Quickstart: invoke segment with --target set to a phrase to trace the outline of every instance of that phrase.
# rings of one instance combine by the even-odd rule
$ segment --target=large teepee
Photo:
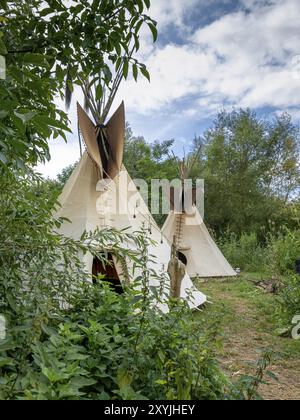
[[[146,226],[150,239],[155,242],[149,246],[149,254],[155,257],[149,264],[149,268],[156,272],[166,274],[171,256],[171,247],[163,237],[140,194],[122,163],[125,129],[125,119],[124,104],[122,104],[106,125],[93,123],[84,110],[78,104],[78,116],[80,129],[87,149],[66,185],[59,199],[61,206],[56,216],[67,218],[72,223],[65,222],[59,231],[64,235],[78,240],[84,231],[93,232],[98,229],[114,228],[118,230],[128,229],[129,234],[138,231]],[[105,272],[105,268],[98,262],[93,255],[85,255],[84,260],[87,271],[92,274],[105,274],[109,279],[121,283],[128,280],[127,275],[132,272],[131,262],[127,262],[126,276],[124,272],[124,265],[117,262],[112,254],[110,258],[114,265]],[[195,308],[205,303],[206,297],[195,288],[189,276],[185,275],[182,282],[180,295],[183,299],[189,296],[189,303],[191,308]],[[150,279],[150,285],[159,288],[161,295],[166,296],[170,293],[170,279],[165,274],[163,284],[156,278]],[[167,310],[167,306],[163,304],[160,309]],[[134,243],[128,243],[128,247],[135,247]]]
[[[175,199],[177,197],[177,202],[182,204],[180,209],[173,209],[168,216],[162,230],[163,235],[166,237],[170,244],[174,242],[180,259],[186,266],[186,270],[191,278],[198,278],[227,277],[236,276],[236,273],[230,265],[214,241],[205,225],[203,220],[195,203],[188,207],[187,200],[184,199],[187,193],[183,187],[179,187],[175,192]],[[189,177],[193,164],[189,167],[184,160],[180,165],[180,177],[182,182]],[[171,204],[174,204],[174,198],[171,197]]]

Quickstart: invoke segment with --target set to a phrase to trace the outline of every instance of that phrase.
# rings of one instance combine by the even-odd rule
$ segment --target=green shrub
[[[295,316],[300,315],[300,275],[291,275],[284,279],[284,286],[281,291],[277,299],[278,307],[277,314],[278,323],[280,327],[292,328],[292,321]]]
[[[300,315],[300,276],[295,273],[296,265],[296,260],[300,258],[300,228],[293,231],[286,228],[285,227],[278,236],[270,235],[267,248],[266,257],[266,264],[268,271],[273,278],[279,280],[280,282],[279,294],[276,300],[277,304],[276,318],[277,318],[279,327],[284,328],[283,333],[286,328],[286,333],[292,329],[292,323],[293,319],[296,315]]]
[[[251,271],[255,272],[263,270],[264,266],[264,248],[260,245],[255,233],[250,234],[244,234],[238,239],[236,235],[229,235],[229,237],[225,237],[221,242],[221,248],[225,256],[234,268],[239,268],[245,271]]]
[[[300,230],[293,231],[285,229],[278,236],[270,235],[267,248],[266,255],[266,263],[268,270],[274,275],[285,275],[290,274],[295,272],[295,264],[297,259],[300,259]]]
[[[270,234],[267,239],[265,245],[260,244],[255,233],[249,234],[243,234],[239,239],[234,235],[225,236],[221,242],[221,249],[228,260],[235,268],[238,267],[244,271],[261,272],[269,273],[272,276],[276,277],[290,274],[295,271],[295,261],[300,258],[300,229],[292,231],[284,228],[281,232],[276,234]]]
[[[80,295],[74,307],[61,323],[43,326],[43,336],[33,344],[31,354],[24,363],[24,371],[16,383],[12,397],[30,399],[158,399],[225,399],[230,384],[218,367],[215,356],[216,334],[214,327],[208,328],[194,321],[192,313],[184,304],[177,306],[167,315],[161,315],[147,304],[147,308],[141,312],[142,297],[128,291],[122,296],[118,296],[104,286],[86,286],[84,292]],[[5,372],[9,372],[8,365]]]
[[[266,380],[268,378],[278,381],[277,376],[272,372],[268,370],[269,367],[274,359],[276,355],[271,347],[260,351],[261,357],[254,363],[252,362],[251,364],[256,370],[254,375],[242,375],[233,387],[232,392],[234,399],[239,400],[261,400],[262,398],[259,393],[259,386],[269,384]]]

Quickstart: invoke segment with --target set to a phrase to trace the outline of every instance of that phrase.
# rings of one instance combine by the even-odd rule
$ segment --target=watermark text
[[[295,325],[295,326],[292,331],[292,335],[293,339],[298,340],[300,339],[300,315],[298,315],[294,317],[292,321],[293,325]]]
[[[6,320],[4,316],[2,315],[0,315],[0,341],[3,340],[5,340],[6,336]]]
[[[4,56],[0,55],[0,80],[5,80],[6,78],[6,60]]]
[[[99,194],[96,203],[96,209],[99,217],[104,219],[109,215],[126,215],[135,216],[139,214],[148,216],[150,210],[151,214],[156,215],[168,215],[172,210],[176,214],[186,213],[186,223],[191,224],[195,224],[199,223],[199,218],[194,218],[196,207],[202,219],[204,219],[204,180],[200,179],[195,180],[189,179],[182,180],[178,179],[170,181],[166,179],[152,179],[150,183],[140,179],[131,180],[126,171],[121,171],[117,179],[113,181],[105,179],[100,180],[96,186],[96,190]]]

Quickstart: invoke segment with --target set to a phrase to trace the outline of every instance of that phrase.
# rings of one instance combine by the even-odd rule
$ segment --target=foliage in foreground
[[[273,290],[276,294],[274,297],[274,316],[276,319],[279,333],[290,335],[293,323],[293,318],[300,315],[300,275],[295,273],[296,265],[296,260],[300,259],[300,229],[290,230],[284,227],[281,232],[268,236],[266,244],[262,245],[258,240],[255,234],[243,234],[240,239],[233,235],[228,238],[224,238],[222,244],[222,249],[225,255],[232,264],[246,272],[258,272],[270,282],[274,285]]]
[[[184,302],[170,302],[170,313],[164,316],[154,305],[155,292],[149,294],[147,262],[147,240],[140,231],[134,236],[114,231],[95,232],[93,236],[85,234],[79,243],[53,233],[61,221],[52,219],[51,213],[52,197],[48,200],[36,190],[35,180],[13,177],[0,179],[0,232],[3,239],[0,245],[0,313],[7,319],[7,339],[0,341],[0,399],[209,399],[247,399],[247,393],[232,385],[218,366],[216,354],[220,344],[218,319],[205,320],[201,313],[196,317]],[[137,274],[135,283],[127,287],[123,296],[116,295],[99,277],[99,285],[93,285],[87,282],[88,277],[78,257],[79,253],[90,252],[105,260],[100,249],[111,249],[119,259],[129,258],[134,261]],[[128,250],[125,245],[130,240],[140,252]]]
[[[93,236],[85,234],[79,243],[53,233],[61,221],[52,219],[50,210],[51,198],[48,203],[32,186],[34,180],[12,177],[1,177],[0,202],[1,232],[0,257],[0,313],[7,319],[7,339],[0,341],[0,399],[93,399],[110,398],[133,399],[139,398],[168,399],[217,399],[227,398],[228,382],[218,366],[214,355],[217,338],[216,329],[194,320],[192,313],[183,303],[174,306],[168,315],[163,315],[153,306],[153,295],[148,293],[147,240],[138,232],[136,237],[114,231],[95,232]],[[142,274],[136,281],[140,287],[130,287],[123,296],[116,295],[105,285],[95,286],[87,282],[88,277],[78,257],[79,253],[90,252],[98,256],[99,250],[111,248],[119,258],[131,258]],[[135,240],[141,253],[129,251],[123,243]]]
[[[11,359],[16,350],[7,350],[7,360],[2,362],[3,383],[1,398],[49,399],[166,399],[215,399],[224,397],[227,381],[217,366],[214,355],[214,335],[204,330],[203,325],[195,324],[189,310],[182,305],[168,315],[162,316],[149,307],[140,312],[141,300],[133,294],[128,293],[120,297],[101,284],[99,287],[86,286],[74,304],[73,308],[59,321],[41,325],[40,336],[32,342],[30,352],[23,361],[22,370],[18,377],[15,365]]]
[[[277,318],[278,320],[279,326],[288,328],[288,330],[291,330],[294,317],[300,316],[300,275],[293,275],[288,277],[285,282],[285,285],[280,294],[278,300]]]

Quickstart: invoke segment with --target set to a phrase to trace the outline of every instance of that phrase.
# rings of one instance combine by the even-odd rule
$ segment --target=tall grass
[[[228,260],[234,268],[239,268],[244,271],[248,271],[252,272],[263,271],[265,267],[265,250],[259,243],[257,237],[255,233],[249,234],[244,234],[239,238],[233,234],[223,238],[221,242],[221,248],[224,254]]]
[[[288,229],[284,229],[278,236],[270,235],[268,239],[268,243],[265,254],[265,260],[266,266],[268,270],[271,274],[276,276],[294,274],[295,270],[296,260],[300,258],[300,230],[292,231]]]
[[[291,231],[285,228],[278,234],[273,233],[268,236],[265,244],[260,243],[255,233],[248,234],[244,234],[239,238],[232,234],[224,237],[221,241],[221,249],[228,260],[235,268],[239,268],[244,271],[255,272],[262,272],[274,276],[284,276],[289,275],[295,272],[295,264],[297,259],[300,259],[300,230]]]
[[[226,257],[234,267],[239,267],[242,271],[255,272],[260,272],[273,282],[275,291],[277,291],[275,316],[280,327],[292,328],[293,319],[296,315],[300,315],[300,276],[296,274],[295,270],[296,266],[296,260],[300,258],[300,229],[290,230],[284,227],[279,233],[273,232],[267,237],[264,245],[260,243],[257,237],[254,233],[250,234],[245,234],[238,238],[232,234],[222,239],[221,246]]]

